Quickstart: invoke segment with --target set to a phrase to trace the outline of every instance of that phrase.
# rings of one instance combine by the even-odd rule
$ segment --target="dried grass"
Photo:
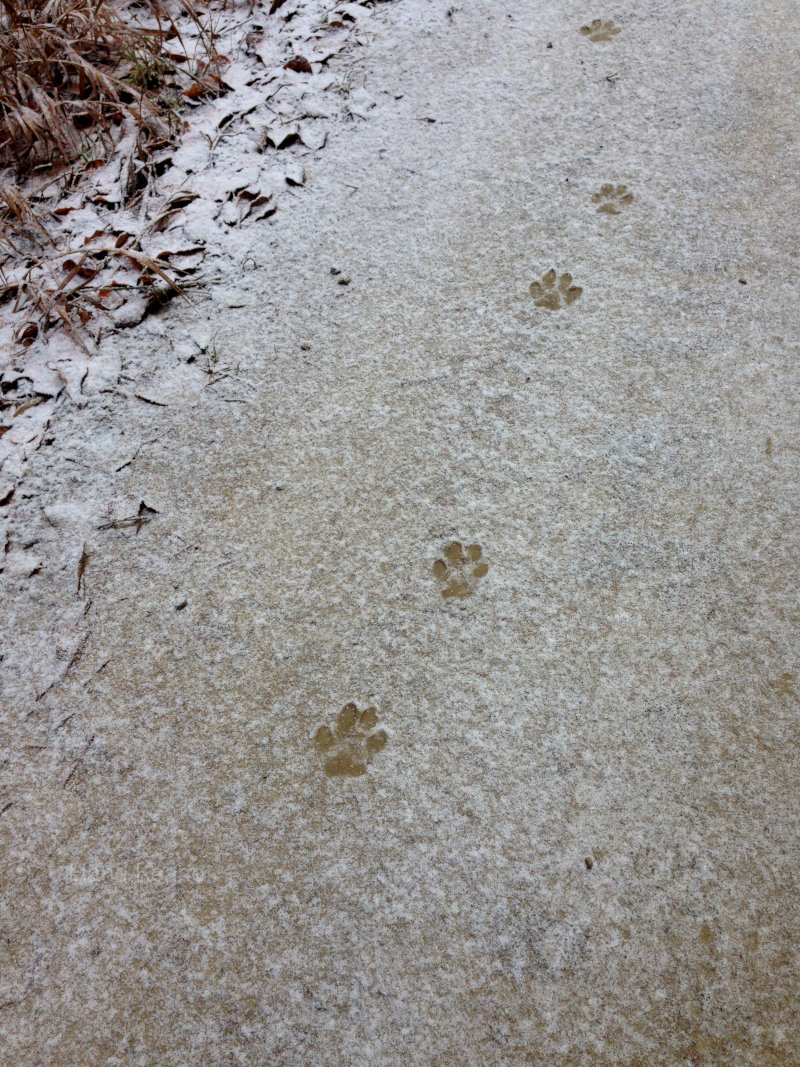
[[[38,167],[76,160],[90,140],[113,145],[113,132],[127,115],[133,118],[144,134],[163,138],[175,124],[177,97],[182,93],[194,99],[223,90],[223,86],[212,24],[190,0],[153,0],[0,0],[0,167],[14,166],[21,176]],[[191,55],[184,45],[172,11],[190,16],[198,42]],[[177,40],[177,51],[166,52],[166,44]]]
[[[14,311],[25,308],[36,317],[28,319],[18,330],[17,343],[25,347],[54,325],[60,323],[75,343],[86,351],[80,328],[86,326],[95,309],[106,310],[104,300],[120,289],[132,288],[115,282],[94,284],[115,257],[128,263],[138,277],[132,287],[145,292],[149,303],[155,306],[161,305],[174,294],[185,296],[184,290],[164,268],[165,264],[143,253],[130,234],[122,233],[113,244],[96,244],[91,240],[82,248],[59,251],[45,248],[45,241],[53,242],[23,197],[17,224],[31,226],[38,251],[25,255],[29,266],[12,282],[6,282],[0,273],[0,303],[14,301]],[[9,187],[0,184],[0,198],[9,212]],[[7,232],[0,232],[0,240],[10,243]]]
[[[166,29],[148,29],[137,21],[126,6],[103,0],[1,0],[4,9],[0,22],[0,165],[13,166],[22,174],[44,164],[70,161],[80,155],[88,137],[94,134],[106,140],[113,126],[119,124],[124,113],[129,113],[146,132],[163,136],[167,127],[157,95],[124,79],[122,70],[129,57],[140,55],[157,62],[162,50]],[[157,14],[154,6],[145,10]]]
[[[34,198],[26,197],[20,184],[27,182],[27,193],[57,178],[66,190],[89,169],[112,157],[121,137],[132,129],[137,132],[130,164],[146,164],[151,150],[164,146],[178,131],[181,96],[190,101],[225,91],[211,18],[188,0],[0,0],[0,169],[16,173],[17,183],[0,179],[0,254],[0,303],[13,299],[16,308],[27,307],[39,315],[39,324],[28,323],[20,344],[32,343],[39,329],[46,330],[58,320],[74,338],[90,317],[92,306],[102,306],[86,284],[97,275],[97,261],[124,254],[146,278],[159,278],[175,291],[181,291],[164,270],[135,249],[92,248],[88,264],[86,250],[67,254],[78,263],[64,278],[53,273],[56,261],[64,259],[51,236],[47,216],[37,211]],[[175,18],[187,14],[192,24],[192,41],[183,40]],[[11,280],[3,272],[10,262],[22,267]],[[135,183],[125,196],[136,194]]]

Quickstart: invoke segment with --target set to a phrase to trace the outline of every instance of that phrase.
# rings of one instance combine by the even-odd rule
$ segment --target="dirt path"
[[[380,8],[357,76],[376,105],[317,160],[293,206],[263,225],[263,241],[191,307],[173,305],[114,349],[132,385],[156,364],[174,385],[166,401],[108,399],[64,415],[58,455],[36,452],[14,518],[14,562],[4,576],[3,931],[0,947],[0,1041],[14,1064],[782,1064],[800,1060],[796,809],[798,778],[796,303],[795,37],[789,4],[743,3],[650,3],[597,11],[620,29],[595,43],[582,4],[403,0]]]

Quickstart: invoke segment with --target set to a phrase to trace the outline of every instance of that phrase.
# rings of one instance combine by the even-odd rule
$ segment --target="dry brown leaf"
[[[313,74],[311,65],[307,59],[299,55],[294,57],[284,65],[284,69],[292,70],[293,72]]]
[[[295,122],[290,124],[272,127],[265,132],[264,138],[266,143],[271,145],[277,149],[283,149],[296,142],[299,138],[299,127]]]

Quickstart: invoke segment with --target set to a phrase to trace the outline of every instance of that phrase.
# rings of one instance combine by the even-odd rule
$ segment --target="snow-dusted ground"
[[[25,1064],[795,1064],[800,1058],[796,813],[798,809],[796,299],[792,288],[798,213],[793,71],[798,40],[789,6],[759,0],[614,6],[401,0],[372,9],[369,33],[341,76],[363,96],[362,115],[332,115],[324,153],[293,146],[306,174],[271,217],[222,231],[204,283],[133,328],[101,338],[89,369],[105,368],[102,388],[74,388],[23,465],[7,506],[2,649],[0,1037],[6,1062]],[[620,32],[592,33],[580,29],[600,17]]]

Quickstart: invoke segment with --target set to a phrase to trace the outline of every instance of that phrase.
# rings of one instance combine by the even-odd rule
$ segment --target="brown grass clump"
[[[164,137],[177,126],[179,97],[194,100],[225,91],[212,23],[191,0],[0,0],[0,167],[14,167],[20,177],[49,164],[72,162],[86,152],[96,159],[98,143],[109,152],[115,140],[114,133],[127,116],[134,120],[144,140]],[[193,45],[184,43],[174,17],[178,15],[188,15],[193,28]]]
[[[215,34],[208,10],[202,15],[193,0],[0,0],[0,304],[11,302],[15,313],[26,308],[39,316],[38,322],[26,321],[17,340],[23,347],[58,322],[81,344],[78,331],[109,296],[120,298],[108,288],[106,267],[120,260],[137,274],[136,286],[167,283],[161,298],[181,290],[160,264],[146,257],[128,236],[109,228],[110,239],[97,243],[99,232],[87,238],[83,248],[65,254],[53,237],[55,217],[45,205],[53,182],[65,194],[110,159],[126,137],[124,207],[133,203],[147,181],[149,157],[170,143],[180,126],[180,106],[225,91]],[[183,39],[175,20],[187,15],[190,28]]]
[[[167,125],[161,108],[147,85],[138,86],[132,78],[124,80],[120,69],[138,60],[139,66],[158,68],[165,31],[147,28],[137,22],[122,4],[97,0],[0,0],[0,165],[13,166],[22,174],[44,164],[78,158],[90,134],[106,137],[112,126],[120,124],[125,111],[135,117],[138,124],[155,134],[164,134]],[[144,10],[149,14],[157,14],[152,5]]]

